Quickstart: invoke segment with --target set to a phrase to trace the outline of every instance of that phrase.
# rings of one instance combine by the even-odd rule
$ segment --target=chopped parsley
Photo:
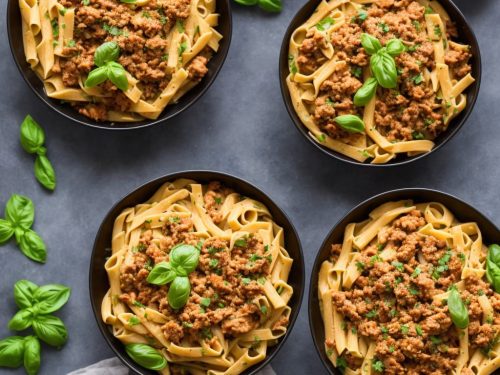
[[[178,48],[178,55],[181,56],[182,56],[182,54],[186,51],[187,47],[187,43],[185,41],[181,43],[180,44]]]
[[[419,73],[419,74],[413,77],[412,80],[415,84],[416,85],[418,85],[422,83],[423,81],[423,77],[421,73]]]
[[[425,14],[430,14],[434,13],[434,11],[430,6],[426,6],[425,9]]]
[[[422,44],[419,43],[415,44],[407,48],[408,51],[411,52],[415,52],[421,45]]]
[[[318,141],[322,143],[325,142],[326,138],[325,134],[321,133],[317,136]]]
[[[368,15],[366,11],[364,10],[360,10],[357,15],[358,16],[353,16],[351,20],[352,23],[362,23],[367,19]]]
[[[140,324],[140,320],[135,316],[132,316],[128,321],[128,325],[130,326],[134,326]]]
[[[140,302],[136,300],[133,302],[133,303],[134,306],[144,308],[147,307]]]
[[[409,291],[411,295],[418,295],[420,293],[419,290],[411,287],[409,287],[408,290]]]
[[[179,33],[183,33],[185,32],[184,23],[182,21],[178,20],[176,22],[176,28]]]
[[[280,285],[276,290],[278,294],[281,294],[283,291],[283,286]]]
[[[164,61],[168,61],[169,56],[168,52],[167,54],[162,55],[161,60]]]
[[[340,357],[337,358],[336,363],[336,367],[343,371],[347,368],[347,363],[345,359],[346,358]]]
[[[67,8],[63,7],[59,10],[59,14],[62,16],[64,16],[66,14],[67,10]]]
[[[222,199],[221,197],[217,197],[213,200],[215,200],[215,203],[219,205],[222,204]]]
[[[421,31],[421,26],[419,21],[415,20],[413,20],[412,23],[418,33],[419,32]]]
[[[401,330],[402,334],[407,335],[409,332],[409,327],[406,325],[401,325]]]
[[[417,335],[422,336],[423,334],[423,333],[422,329],[420,325],[416,324],[415,327],[415,328]]]
[[[205,298],[201,298],[200,303],[200,305],[205,307],[209,307],[211,303],[211,299],[207,297],[203,297]]]
[[[260,307],[260,312],[261,310],[262,314],[266,315],[268,310],[267,307],[268,306],[263,305]]]
[[[392,309],[389,313],[391,317],[394,317],[398,315],[398,311],[394,309]]]
[[[425,118],[424,121],[425,128],[434,123],[434,120],[430,118]]]
[[[434,34],[440,38],[442,37],[442,31],[440,27],[441,26],[436,25],[434,28]]]
[[[103,29],[111,35],[114,36],[122,36],[120,35],[128,36],[128,34],[125,30],[125,32],[119,28],[115,26],[111,26],[105,23],[102,26]]]
[[[483,290],[478,290],[478,294],[477,292],[478,296],[483,296],[485,294]]]
[[[209,340],[210,339],[213,337],[213,334],[210,328],[208,327],[204,327],[201,331],[201,333],[202,337]]]
[[[222,249],[214,247],[209,247],[207,250],[210,255],[212,255],[218,252],[222,251]]]
[[[389,332],[387,328],[383,326],[381,327],[381,331],[383,334],[383,338],[386,339],[388,338],[388,332]]]
[[[249,261],[253,263],[254,262],[263,258],[263,257],[257,254],[252,254],[249,259]]]
[[[421,269],[418,267],[417,266],[411,276],[414,278],[415,278],[421,273]]]
[[[464,253],[460,252],[459,254],[458,252],[458,256],[461,262],[464,263],[466,259],[466,257]]]
[[[246,238],[243,237],[238,239],[234,242],[235,247],[236,246],[241,247],[245,247],[247,246],[247,242]]]
[[[438,337],[434,336],[430,336],[430,341],[431,339],[432,344],[437,345],[441,344],[442,340]]]
[[[219,262],[218,259],[210,259],[209,263],[209,267],[212,268],[216,268]]]
[[[354,334],[358,333],[357,332],[356,326],[355,328],[354,325],[351,329],[351,332]]]
[[[326,17],[316,24],[316,28],[320,31],[325,31],[335,24],[335,20],[334,19],[330,17]]]
[[[66,45],[68,46],[66,47],[72,48],[76,46],[76,42],[73,40],[69,40]]]
[[[132,252],[135,253],[140,252],[144,252],[145,249],[146,251],[146,247],[147,248],[145,244],[141,243],[140,243],[136,246],[132,247]]]
[[[242,278],[242,281],[243,285],[248,285],[251,281],[251,279],[249,278]]]
[[[292,74],[296,74],[298,71],[298,69],[295,62],[294,56],[290,54],[288,57],[289,65],[289,69]]]
[[[266,278],[262,277],[261,277],[257,279],[257,281],[260,285],[264,285],[266,281]]]
[[[363,262],[357,261],[355,264],[358,270],[358,271],[362,272],[364,270],[365,266],[365,264]]]
[[[434,269],[432,273],[432,277],[436,280],[440,278],[442,273],[448,270],[448,265],[447,265],[450,260],[452,255],[451,250],[448,250],[438,261],[439,266],[435,268]]]
[[[353,66],[351,69],[351,73],[356,77],[360,79],[363,73],[363,69],[361,67],[357,66]]]
[[[395,348],[392,344],[389,348],[389,352],[392,353],[395,351]]]
[[[90,0],[82,0],[82,4],[85,6],[88,6],[90,4]]]
[[[372,266],[377,262],[382,262],[383,260],[380,256],[376,255],[375,255],[370,258],[370,263]]]
[[[378,314],[377,310],[373,310],[375,309],[372,310],[365,314],[365,317],[371,319],[369,318],[373,318],[377,316]]]
[[[180,222],[180,218],[177,216],[172,216],[174,217],[169,217],[169,219],[168,219],[170,223],[178,223]]]
[[[151,16],[149,12],[147,11],[143,11],[142,14],[143,17],[149,19],[151,18]]]
[[[389,32],[389,27],[384,23],[382,22],[377,25],[381,28],[381,29],[383,33],[385,33]]]
[[[397,261],[393,261],[392,264],[398,271],[403,272],[404,270],[404,265],[402,263]]]
[[[183,321],[182,324],[183,327],[188,328],[192,328],[193,326],[193,324],[189,322]]]
[[[333,106],[334,104],[334,103],[329,96],[327,99],[326,97],[325,104],[326,104],[330,106]]]
[[[384,370],[384,366],[383,362],[377,359],[372,362],[372,368],[377,372],[383,372]]]
[[[54,19],[51,20],[52,32],[54,38],[58,38],[59,36],[59,29],[58,20],[54,18]]]

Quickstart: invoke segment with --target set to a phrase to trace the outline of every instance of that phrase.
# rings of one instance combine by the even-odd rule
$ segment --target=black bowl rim
[[[135,188],[123,196],[108,210],[101,223],[95,237],[90,260],[89,273],[89,293],[93,314],[102,335],[108,345],[117,357],[131,370],[143,375],[142,368],[137,365],[133,368],[126,359],[117,350],[111,340],[109,331],[107,331],[94,302],[94,293],[92,285],[93,277],[93,266],[95,255],[98,250],[96,244],[99,237],[104,229],[105,223],[112,212],[126,199],[131,195],[140,190],[154,184],[158,184],[162,181],[167,181],[179,178],[191,178],[196,179],[192,175],[204,174],[208,175],[213,173],[215,180],[218,175],[233,181],[235,185],[246,185],[255,190],[271,201],[286,221],[290,228],[289,232],[297,241],[299,255],[299,259],[294,259],[294,262],[298,261],[302,271],[299,276],[302,280],[298,294],[295,311],[292,311],[291,317],[287,331],[283,337],[279,339],[272,354],[266,356],[263,361],[255,365],[255,368],[245,375],[254,375],[270,363],[282,348],[292,331],[301,310],[305,288],[305,268],[304,255],[299,235],[293,223],[283,209],[266,193],[260,188],[244,179],[233,175],[229,173],[212,170],[184,170],[167,174],[153,179]]]
[[[476,217],[479,217],[485,221],[490,223],[497,232],[500,232],[498,226],[488,217],[469,203],[454,195],[439,190],[427,188],[414,187],[410,188],[405,188],[389,190],[372,196],[362,201],[343,215],[331,229],[325,237],[316,254],[309,280],[308,303],[308,318],[310,331],[317,354],[328,373],[332,375],[338,375],[334,372],[332,372],[330,363],[326,362],[320,354],[324,349],[313,329],[313,310],[317,309],[317,306],[313,306],[312,302],[316,291],[312,281],[314,275],[319,269],[319,264],[320,256],[324,250],[330,243],[330,238],[339,225],[349,216],[368,205],[374,201],[383,198],[391,199],[390,196],[397,194],[401,194],[408,195],[410,199],[412,194],[424,192],[435,195],[437,203],[441,197],[445,197],[459,203],[469,207],[473,212]]]
[[[421,159],[433,153],[449,142],[458,132],[467,121],[473,110],[478,97],[481,83],[482,73],[482,63],[479,43],[472,27],[461,11],[452,0],[438,0],[438,2],[446,2],[452,7],[463,20],[471,35],[472,44],[477,47],[476,64],[478,67],[478,76],[475,77],[476,83],[474,91],[472,93],[472,100],[468,101],[464,113],[462,120],[453,127],[443,140],[430,151],[413,157],[409,157],[400,161],[390,162],[383,164],[362,163],[346,157],[342,157],[336,152],[320,145],[309,136],[303,124],[300,119],[296,119],[296,113],[293,107],[287,86],[285,80],[281,78],[285,76],[283,70],[283,66],[288,66],[288,64],[283,64],[283,61],[288,61],[288,54],[289,38],[293,31],[292,26],[306,7],[310,6],[310,2],[306,2],[297,12],[292,18],[285,32],[281,48],[279,59],[279,78],[282,97],[289,115],[295,127],[304,138],[322,152],[330,157],[352,165],[379,168],[400,166],[408,164]],[[312,0],[319,3],[321,0]]]
[[[207,91],[216,79],[222,68],[227,58],[229,52],[232,39],[232,33],[233,29],[231,0],[218,0],[225,2],[228,10],[227,15],[228,31],[228,35],[223,37],[227,40],[226,47],[218,51],[217,54],[222,54],[222,58],[220,62],[213,71],[213,76],[207,81],[198,94],[180,108],[168,116],[161,118],[149,121],[141,125],[133,125],[133,122],[127,124],[129,126],[111,126],[109,121],[101,123],[89,120],[81,120],[67,114],[60,110],[58,105],[51,103],[46,96],[36,90],[26,76],[23,69],[14,52],[13,41],[13,37],[11,27],[11,21],[9,16],[11,7],[17,6],[16,0],[8,0],[6,15],[7,21],[7,31],[10,50],[15,64],[24,80],[31,90],[45,104],[54,111],[65,118],[84,126],[87,126],[94,129],[99,129],[115,131],[125,131],[145,128],[165,122],[172,119],[186,110],[196,103]]]

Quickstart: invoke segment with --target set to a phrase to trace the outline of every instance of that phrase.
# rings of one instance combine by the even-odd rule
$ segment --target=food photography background
[[[500,2],[492,0],[455,0],[475,32],[482,52],[483,76],[480,93],[474,111],[462,129],[449,143],[432,155],[405,166],[382,168],[356,167],[330,158],[306,142],[295,128],[286,111],[279,88],[278,67],[279,50],[287,26],[304,2],[297,0],[285,0],[282,13],[275,15],[266,14],[256,8],[244,8],[233,3],[233,36],[228,58],[215,82],[202,98],[189,109],[169,122],[141,130],[111,132],[87,128],[67,120],[53,112],[40,101],[24,82],[15,65],[8,46],[6,27],[6,0],[0,2],[0,83],[0,202],[1,212],[12,193],[28,195],[36,206],[35,229],[46,242],[48,254],[45,266],[34,263],[22,255],[13,241],[0,248],[0,339],[12,335],[6,324],[17,310],[13,299],[12,288],[17,279],[26,278],[38,284],[62,283],[72,287],[72,295],[67,305],[56,314],[68,325],[69,341],[61,351],[43,345],[41,374],[63,374],[114,355],[99,332],[91,310],[88,286],[88,273],[91,251],[97,230],[108,210],[123,196],[149,180],[171,172],[192,169],[216,170],[236,175],[256,185],[272,198],[290,217],[300,236],[305,256],[307,282],[317,250],[332,226],[353,207],[366,198],[391,189],[407,187],[428,187],[451,193],[473,205],[500,226],[500,202],[498,198],[500,126],[500,74],[497,65],[500,60],[500,44],[498,37]],[[313,345],[308,323],[306,295],[294,330],[271,365],[278,374],[326,374]],[[33,173],[33,157],[22,150],[19,141],[19,124],[30,113],[45,129],[48,155],[54,166],[58,180],[55,192],[49,193],[36,182]],[[23,368],[16,370],[0,369],[1,374],[24,374]]]

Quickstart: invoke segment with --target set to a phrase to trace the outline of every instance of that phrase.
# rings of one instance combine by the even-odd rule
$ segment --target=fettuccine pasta
[[[240,195],[216,182],[203,185],[191,180],[181,179],[165,184],[146,202],[124,210],[116,219],[111,242],[112,254],[105,265],[109,278],[110,288],[102,302],[102,320],[110,326],[114,335],[125,344],[148,344],[161,351],[170,365],[160,373],[225,374],[238,374],[265,359],[267,348],[276,344],[286,332],[291,311],[288,303],[294,291],[287,281],[293,261],[285,249],[283,229],[274,222],[269,211],[262,203]],[[188,300],[183,307],[176,310],[169,305],[169,285],[154,285],[147,281],[152,268],[161,263],[171,261],[170,253],[179,244],[195,246],[199,249],[199,262],[195,270],[189,274],[191,289]]]
[[[488,252],[477,224],[473,222],[460,223],[448,208],[438,202],[416,203],[410,200],[384,203],[373,210],[365,221],[347,224],[342,243],[332,245],[330,258],[322,263],[319,275],[318,290],[321,310],[325,331],[325,351],[333,365],[344,370],[346,374],[387,374],[484,375],[493,374],[500,366],[500,296],[487,280],[485,273],[485,260]],[[447,303],[451,290],[457,290],[468,314],[468,323],[462,328],[457,327]]]
[[[453,41],[459,36],[456,27],[438,1],[424,0],[413,1],[361,0],[323,0],[308,20],[293,32],[289,45],[289,74],[287,78],[287,85],[295,111],[313,139],[323,146],[360,162],[387,163],[401,154],[412,156],[431,151],[434,146],[434,139],[448,128],[451,122],[466,107],[466,95],[464,91],[474,82],[469,61],[471,55],[469,46]],[[361,44],[362,33],[376,37],[384,47],[389,40],[399,39],[405,47],[404,51],[395,57],[397,72],[397,86],[393,89],[383,88],[380,84],[366,106],[356,106],[353,102],[354,95],[373,74],[370,64],[370,57]],[[364,131],[352,133],[338,125],[334,118],[347,114],[356,115],[364,121]]]

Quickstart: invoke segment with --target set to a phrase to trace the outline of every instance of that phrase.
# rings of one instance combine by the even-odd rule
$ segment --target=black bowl
[[[311,275],[309,291],[309,304],[308,308],[310,329],[316,349],[324,365],[330,374],[341,375],[340,371],[335,368],[327,357],[324,348],[324,327],[319,307],[318,290],[318,275],[322,262],[328,259],[331,244],[342,242],[345,227],[351,222],[360,222],[368,218],[368,213],[385,202],[411,199],[416,202],[438,202],[443,204],[462,222],[475,221],[481,230],[484,243],[498,243],[500,239],[500,231],[494,223],[472,206],[458,198],[440,191],[422,188],[408,188],[389,191],[375,196],[364,201],[347,213],[331,230],[322,244],[316,256]]]
[[[7,31],[10,48],[16,64],[25,81],[35,94],[51,109],[65,117],[82,125],[109,130],[121,130],[136,129],[151,126],[168,120],[182,112],[196,102],[207,90],[214,81],[223,65],[229,50],[232,33],[232,18],[230,0],[217,0],[216,12],[220,14],[218,30],[223,36],[219,50],[207,64],[208,72],[201,82],[179,99],[178,103],[167,106],[156,120],[147,119],[135,122],[112,122],[106,121],[98,122],[80,114],[68,104],[64,104],[59,100],[47,97],[42,82],[26,61],[23,46],[21,18],[18,0],[8,0],[7,11]]]
[[[472,67],[471,73],[476,81],[466,89],[467,101],[466,109],[453,119],[446,131],[442,133],[434,140],[435,146],[432,150],[426,153],[411,157],[406,156],[402,154],[385,164],[379,164],[361,163],[344,155],[323,146],[310,137],[307,129],[296,113],[286,83],[286,79],[289,74],[288,55],[290,37],[294,30],[306,21],[312,14],[322,0],[310,0],[303,6],[293,18],[287,29],[282,43],[279,61],[279,71],[281,90],[284,101],[288,112],[294,124],[301,134],[315,147],[333,158],[355,165],[359,165],[375,167],[386,167],[406,164],[424,157],[439,149],[451,139],[460,129],[466,121],[473,109],[479,92],[482,72],[479,45],[472,29],[462,13],[451,0],[439,0],[439,2],[449,14],[451,19],[456,23],[459,34],[458,40],[462,41],[471,46],[472,59],[470,60]]]
[[[299,312],[303,295],[305,278],[304,271],[305,267],[300,240],[294,227],[284,212],[262,191],[248,182],[233,176],[224,173],[211,171],[185,171],[167,175],[146,183],[125,196],[114,205],[105,217],[96,236],[91,259],[89,277],[90,296],[92,308],[99,328],[107,343],[118,357],[132,370],[141,375],[157,374],[156,372],[145,369],[131,360],[126,353],[123,344],[113,336],[110,327],[101,320],[101,302],[109,287],[108,277],[103,265],[107,257],[111,255],[110,245],[113,225],[115,219],[123,209],[146,201],[165,182],[181,178],[192,179],[201,183],[206,183],[216,180],[244,195],[255,199],[261,202],[269,209],[274,221],[284,229],[286,248],[294,261],[288,282],[294,288],[294,293],[289,303],[292,310],[288,329],[277,345],[269,348],[266,359],[243,372],[244,375],[254,374],[268,364],[278,352],[288,337],[293,327]]]

